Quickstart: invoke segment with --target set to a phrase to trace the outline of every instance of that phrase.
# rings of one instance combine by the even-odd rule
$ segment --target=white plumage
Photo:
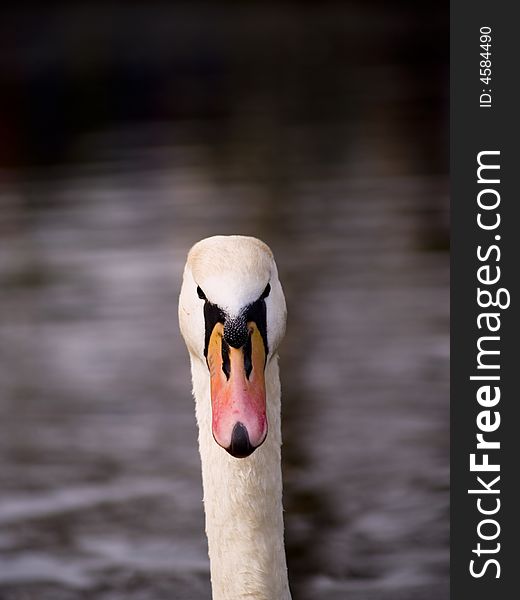
[[[254,238],[241,236],[215,236],[201,241],[192,248],[187,259],[179,303],[180,328],[189,351],[198,426],[204,496],[204,504],[211,570],[213,600],[290,600],[283,534],[281,463],[280,388],[277,350],[285,330],[286,311],[285,300],[272,253],[264,243]],[[265,406],[268,428],[266,440],[246,458],[236,458],[214,441],[212,425],[212,396],[210,374],[204,353],[206,324],[204,317],[205,301],[217,306],[232,319],[260,297],[268,283],[271,290],[265,301],[268,355],[265,364]],[[203,290],[206,300],[199,297],[197,288]]]

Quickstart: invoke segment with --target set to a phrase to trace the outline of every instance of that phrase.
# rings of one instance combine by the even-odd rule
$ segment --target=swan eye
[[[201,286],[197,286],[197,293],[199,298],[204,300],[208,300],[207,299],[204,293],[200,287]]]
[[[269,296],[271,289],[271,287],[269,283],[268,283],[261,296],[260,299],[264,299]]]

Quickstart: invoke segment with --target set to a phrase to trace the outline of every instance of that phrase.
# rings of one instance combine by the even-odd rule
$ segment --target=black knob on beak
[[[249,337],[249,333],[245,317],[243,314],[233,319],[226,319],[224,325],[224,340],[231,346],[238,349],[245,345]]]
[[[247,429],[241,422],[237,422],[234,427],[232,433],[230,446],[226,450],[233,456],[237,458],[244,458],[250,455],[256,448],[251,445]]]

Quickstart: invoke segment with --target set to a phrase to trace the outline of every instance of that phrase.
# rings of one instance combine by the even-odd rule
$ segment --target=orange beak
[[[248,456],[263,443],[267,434],[266,399],[264,370],[266,355],[263,339],[255,323],[251,321],[247,323],[249,335],[247,342],[240,349],[229,345],[224,338],[224,326],[219,321],[215,324],[208,343],[207,361],[210,373],[212,416],[212,430],[215,441],[232,455],[241,458]]]

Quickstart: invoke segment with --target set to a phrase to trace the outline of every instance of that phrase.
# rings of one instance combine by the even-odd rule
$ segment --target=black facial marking
[[[229,346],[225,339],[223,339],[221,347],[222,363],[222,369],[225,375],[227,380],[229,380],[230,374],[230,365],[229,350]]]
[[[251,335],[248,336],[246,343],[244,347],[244,368],[246,376],[248,380],[252,371],[252,350]]]
[[[201,289],[196,288],[200,298],[205,300],[204,309],[205,331],[205,340],[204,355],[207,359],[209,341],[215,325],[220,322],[224,325],[224,342],[235,348],[240,348],[244,346],[244,364],[247,376],[251,373],[251,345],[250,334],[247,323],[253,321],[256,325],[263,339],[266,359],[269,351],[267,337],[266,308],[265,298],[270,294],[270,285],[268,284],[260,297],[254,302],[245,307],[243,311],[235,318],[231,319],[216,305],[208,301]],[[224,348],[222,352],[224,373],[229,377],[224,367]],[[229,365],[229,347],[226,351],[227,360]]]
[[[266,307],[265,299],[261,296],[258,300],[247,306],[244,312],[246,322],[254,321],[262,337],[264,343],[266,359],[269,351],[267,336]]]
[[[204,293],[200,287],[201,286],[197,286],[197,293],[199,298],[204,300],[208,300],[207,299]]]
[[[213,304],[206,300],[204,307],[205,331],[205,342],[204,355],[207,359],[208,347],[210,338],[214,328],[217,323],[225,324],[225,314],[217,305]]]

